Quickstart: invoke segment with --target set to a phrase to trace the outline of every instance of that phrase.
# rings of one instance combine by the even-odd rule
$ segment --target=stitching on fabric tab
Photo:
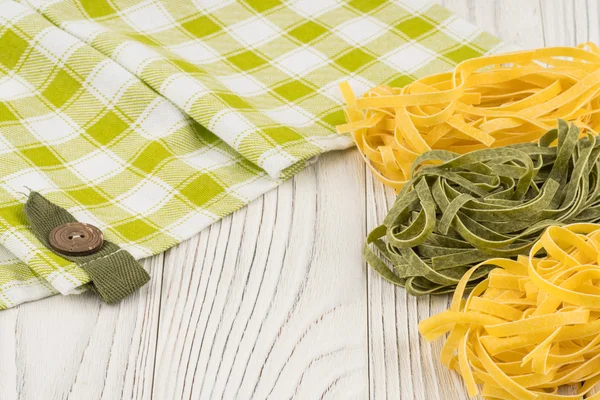
[[[109,254],[96,258],[87,262],[83,264],[77,264],[77,266],[82,268],[83,267],[98,260],[100,260],[109,257],[118,253],[122,251],[125,251],[121,248]]]

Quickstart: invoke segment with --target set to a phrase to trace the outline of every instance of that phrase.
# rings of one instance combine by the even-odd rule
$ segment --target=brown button
[[[49,241],[52,248],[56,251],[64,255],[79,256],[87,255],[95,253],[102,247],[103,241],[103,232],[94,226],[89,224],[76,222],[61,225],[53,229],[49,235]]]

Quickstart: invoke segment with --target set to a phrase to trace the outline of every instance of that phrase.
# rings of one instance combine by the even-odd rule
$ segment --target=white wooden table
[[[150,284],[118,306],[106,306],[91,294],[74,297],[57,297],[23,305],[0,313],[0,400],[117,399],[306,399],[329,398],[446,400],[467,398],[459,377],[447,371],[436,361],[442,342],[431,345],[418,336],[417,321],[447,308],[448,297],[414,298],[385,282],[367,268],[360,252],[367,231],[379,223],[394,200],[393,194],[372,179],[355,150],[323,155],[319,161],[276,189],[189,240],[143,263],[153,276]],[[600,1],[518,0],[487,1],[449,0],[441,2],[457,14],[509,42],[528,48],[575,44],[591,40],[600,44]]]

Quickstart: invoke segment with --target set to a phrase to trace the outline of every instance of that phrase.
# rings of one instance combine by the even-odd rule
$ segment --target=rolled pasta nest
[[[402,88],[379,86],[368,91],[361,98],[356,98],[347,82],[339,86],[346,101],[347,123],[337,127],[339,133],[351,133],[362,156],[376,176],[386,185],[398,190],[410,179],[412,162],[421,154],[433,149],[448,150],[461,154],[476,150],[536,141],[547,131],[555,127],[558,118],[574,123],[584,133],[595,133],[600,125],[600,51],[594,43],[586,43],[575,48],[565,47],[546,48],[475,58],[461,62],[454,71],[430,76],[417,80]]]
[[[528,256],[520,256],[517,260],[503,259],[492,259],[470,269],[461,280],[448,310],[419,322],[419,331],[428,340],[434,340],[449,332],[441,351],[440,359],[444,365],[456,371],[462,376],[470,396],[479,393],[478,384],[482,385],[481,394],[488,399],[546,400],[555,399],[600,399],[600,394],[591,394],[592,390],[600,380],[600,225],[583,223],[559,227],[549,227],[532,248]],[[482,268],[493,268],[488,278],[479,283],[465,300],[463,296],[471,276]],[[571,385],[575,394],[561,395],[558,388]]]
[[[498,148],[477,150],[463,155],[444,150],[433,150],[417,157],[410,173],[414,176],[402,189],[382,225],[374,229],[368,236],[364,251],[367,263],[389,281],[404,288],[412,295],[448,293],[454,291],[457,284],[470,267],[492,257],[514,258],[526,254],[548,226],[580,222],[600,222],[600,141],[589,133],[580,139],[580,130],[573,124],[560,120],[559,128],[550,130],[542,136],[537,144],[527,143]],[[474,287],[489,272],[485,267],[469,275],[466,285],[468,289]]]

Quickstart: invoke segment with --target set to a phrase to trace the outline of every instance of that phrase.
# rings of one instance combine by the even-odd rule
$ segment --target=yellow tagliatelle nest
[[[494,259],[472,268],[462,279],[448,310],[420,322],[419,331],[428,340],[433,340],[450,331],[441,352],[441,362],[462,375],[470,396],[477,395],[477,384],[483,384],[482,395],[489,399],[583,399],[600,380],[600,224],[575,224],[563,227],[553,226],[548,228],[532,249],[530,255],[516,260]],[[463,295],[469,277],[479,267],[489,268],[490,265],[500,267],[492,270],[488,278],[477,285],[465,302]],[[558,386],[574,385],[577,395],[563,396],[557,394]],[[600,393],[586,398],[600,400]]]
[[[418,155],[432,149],[450,150],[461,154],[478,149],[535,141],[550,129],[555,128],[558,118],[574,122],[583,132],[595,132],[600,125],[600,51],[596,45],[589,43],[575,48],[563,47],[547,48],[474,58],[460,63],[453,72],[442,73],[417,80],[402,88],[380,86],[370,90],[361,98],[356,99],[348,83],[343,83],[340,87],[347,104],[346,112],[348,123],[337,127],[339,133],[351,132],[363,157],[379,179],[388,186],[399,190],[410,177],[411,165]]]

